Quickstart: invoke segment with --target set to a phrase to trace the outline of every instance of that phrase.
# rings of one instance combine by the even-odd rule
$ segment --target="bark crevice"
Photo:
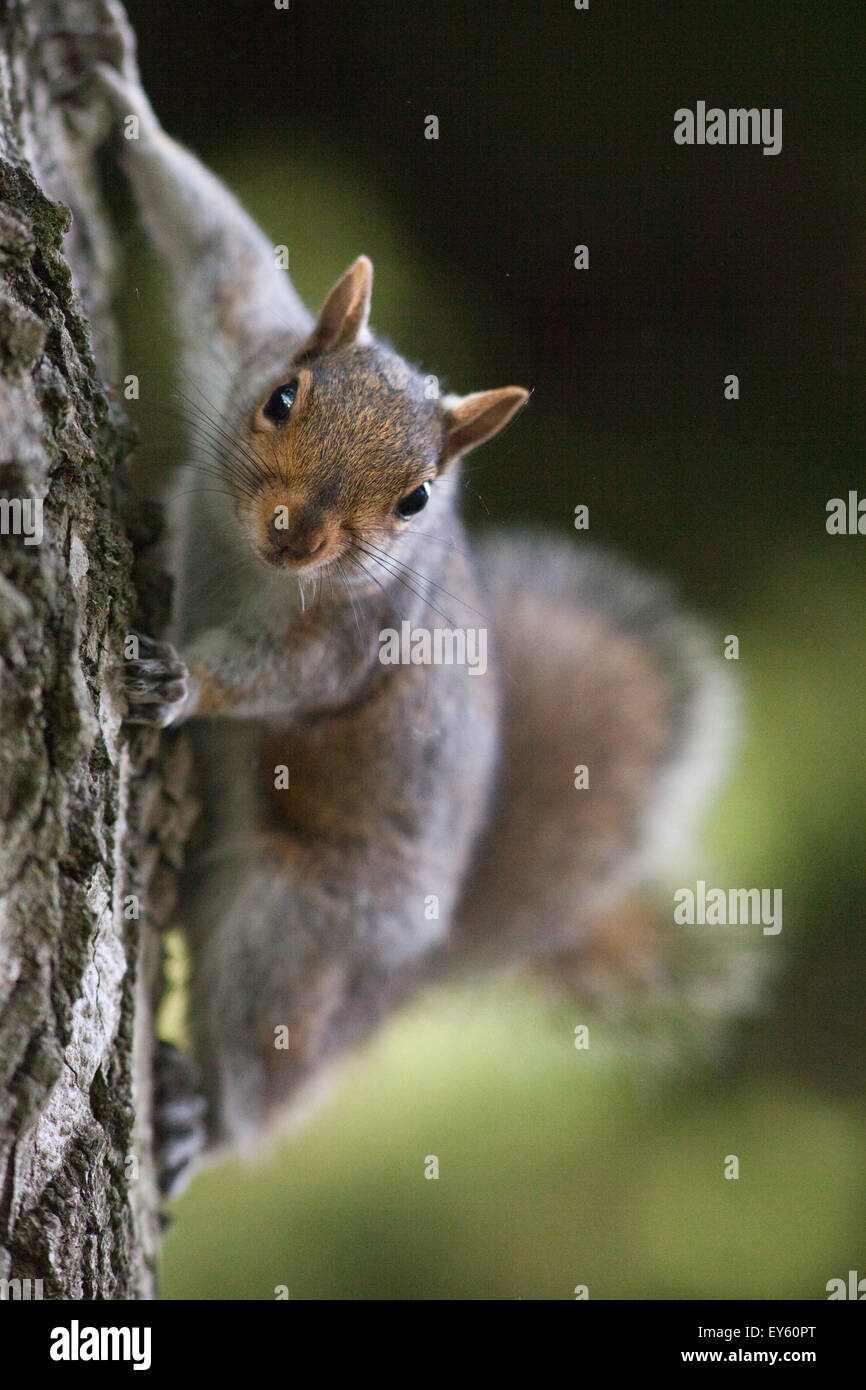
[[[159,1220],[149,1141],[152,1011],[160,964],[158,930],[172,912],[173,880],[191,818],[183,746],[165,747],[151,731],[126,734],[118,675],[124,635],[133,624],[158,633],[167,589],[151,555],[160,525],[157,509],[136,510],[123,477],[132,434],[106,381],[117,374],[107,345],[117,340],[110,312],[111,230],[88,165],[81,160],[58,103],[63,47],[50,37],[103,30],[112,22],[100,0],[12,0],[0,9],[0,1280],[41,1280],[43,1298],[125,1299],[153,1297]],[[16,504],[42,503],[43,539],[27,545]],[[0,1297],[18,1295],[15,1284],[0,1284]]]

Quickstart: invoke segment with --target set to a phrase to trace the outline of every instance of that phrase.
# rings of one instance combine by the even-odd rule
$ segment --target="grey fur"
[[[253,1141],[273,1110],[299,1098],[325,1068],[427,980],[485,965],[519,964],[592,942],[595,920],[647,873],[658,823],[698,809],[678,772],[695,767],[712,739],[696,717],[713,682],[693,628],[676,614],[665,591],[619,561],[535,534],[503,534],[483,540],[473,561],[458,512],[456,473],[442,471],[421,525],[394,532],[340,583],[329,570],[306,605],[287,574],[263,569],[229,496],[198,492],[179,520],[174,548],[178,593],[172,637],[193,677],[187,694],[178,694],[172,655],[136,704],[164,708],[166,689],[176,689],[175,717],[189,722],[204,809],[197,847],[186,868],[182,913],[193,953],[192,1032],[209,1106],[209,1147]],[[200,445],[219,458],[224,444],[249,462],[242,430],[255,404],[302,352],[313,322],[275,262],[272,248],[222,185],[162,132],[128,68],[105,73],[104,90],[116,117],[138,112],[141,139],[123,144],[124,159],[146,226],[168,270]],[[394,486],[441,447],[452,404],[432,408],[420,392],[420,377],[364,330],[321,361],[310,380],[320,415],[312,481],[337,509],[364,504],[363,490]],[[381,666],[377,634],[407,618],[414,627],[489,624],[494,648],[486,675],[448,666]],[[590,768],[590,790],[574,789],[571,769],[580,762]],[[274,792],[274,767],[289,767],[290,790]],[[713,782],[713,759],[703,758],[703,792]],[[388,393],[395,362],[405,382]],[[205,707],[211,687],[223,701]],[[284,1027],[290,1047],[274,1045]]]

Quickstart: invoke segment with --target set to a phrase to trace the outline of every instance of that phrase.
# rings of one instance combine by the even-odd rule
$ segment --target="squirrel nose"
[[[293,517],[289,526],[277,526],[275,517],[270,520],[268,528],[269,537],[275,550],[294,559],[300,560],[313,558],[323,550],[327,541],[327,531],[320,518],[300,513]]]

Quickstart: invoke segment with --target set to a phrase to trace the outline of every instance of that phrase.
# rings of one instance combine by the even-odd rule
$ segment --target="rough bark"
[[[183,745],[167,753],[153,733],[126,733],[118,674],[124,634],[134,622],[156,630],[165,592],[141,551],[157,530],[154,514],[131,508],[120,478],[131,435],[103,379],[111,375],[109,293],[111,239],[88,166],[78,158],[56,94],[63,77],[64,36],[106,24],[105,12],[95,0],[7,0],[0,17],[0,499],[45,499],[42,544],[26,545],[21,535],[0,534],[0,1279],[41,1280],[44,1298],[127,1299],[153,1296],[158,1209],[150,1150],[151,1005],[158,953],[155,926],[170,908],[171,878],[190,813],[184,790]],[[0,1296],[16,1296],[17,1287],[0,1285]]]

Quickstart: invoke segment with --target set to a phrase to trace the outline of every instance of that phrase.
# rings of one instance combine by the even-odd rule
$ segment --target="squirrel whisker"
[[[201,429],[201,420],[206,423],[210,431],[210,438],[215,444],[218,439],[223,441],[222,446],[233,460],[238,463],[242,474],[253,484],[259,480],[260,468],[259,462],[252,453],[245,449],[241,442],[214,420],[209,417],[203,409],[180,392],[177,392],[180,399],[185,401],[188,407],[196,412],[199,418],[197,422],[191,422],[196,429]]]
[[[359,613],[356,598],[353,587],[339,559],[335,561],[338,570],[342,578],[348,594],[354,615],[358,634],[363,645],[364,639],[360,624]]]
[[[488,616],[442,586],[428,576],[414,569],[393,555],[386,552],[379,552],[398,565],[407,572],[417,577],[424,582],[429,584],[438,591],[457,602],[486,621],[490,620]],[[379,551],[377,547],[373,546],[372,542],[367,542],[374,551]]]
[[[451,626],[455,626],[453,620],[431,600],[429,594],[415,587],[400,573],[388,568],[386,561],[380,556],[364,548],[356,541],[357,548],[370,559],[381,566],[389,576],[405,587]]]
[[[354,548],[350,548],[346,553],[346,558],[349,559],[358,566],[367,577],[377,586],[388,601],[396,610],[401,619],[405,619],[406,615],[404,611],[399,605],[394,597],[385,587],[380,581],[363,563],[354,552]]]

